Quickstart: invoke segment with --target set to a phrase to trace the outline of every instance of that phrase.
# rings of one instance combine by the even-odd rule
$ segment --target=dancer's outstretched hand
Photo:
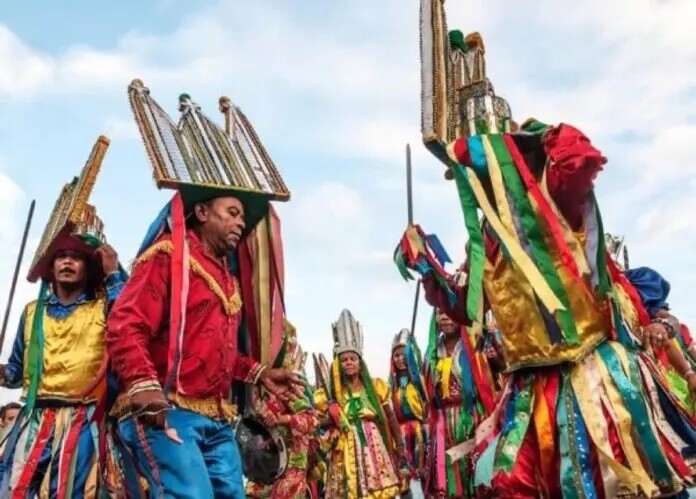
[[[292,400],[302,397],[305,389],[305,384],[299,375],[288,370],[282,369],[268,369],[263,371],[259,378],[259,383],[261,384],[272,393],[284,401]]]

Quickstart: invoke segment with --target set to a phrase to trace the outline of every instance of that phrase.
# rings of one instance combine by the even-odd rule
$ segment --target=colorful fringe
[[[4,497],[22,499],[36,495],[43,497],[53,497],[60,499],[75,497],[91,498],[97,496],[99,484],[98,457],[96,450],[99,446],[98,429],[93,420],[95,405],[53,408],[34,408],[27,419],[25,409],[11,431],[3,455],[3,470],[0,494]]]
[[[427,472],[424,489],[428,494],[446,493],[448,497],[459,497],[470,496],[473,492],[473,481],[472,464],[468,459],[456,461],[447,454],[447,450],[470,440],[473,436],[475,429],[494,408],[493,388],[482,373],[472,346],[472,340],[466,327],[461,327],[461,337],[450,358],[437,335],[437,327],[433,313],[430,331],[430,340],[426,356],[425,373],[426,388],[430,400],[428,424],[429,449],[426,467]]]
[[[456,298],[448,283],[444,264],[452,262],[436,235],[426,235],[420,227],[416,225],[408,228],[394,252],[394,261],[402,277],[406,280],[413,279],[408,269],[413,269],[421,275],[433,275],[440,285],[448,291],[452,304]]]
[[[534,373],[513,375],[488,425],[484,423],[472,443],[476,469],[476,486],[485,490],[491,488],[503,496],[514,492],[523,497],[537,497],[539,484],[547,496],[561,490],[564,497],[614,497],[620,492],[668,493],[680,490],[682,482],[689,481],[690,471],[683,455],[693,452],[696,439],[692,424],[676,402],[658,368],[647,356],[634,356],[619,343],[607,342],[581,362],[571,367],[550,368]]]

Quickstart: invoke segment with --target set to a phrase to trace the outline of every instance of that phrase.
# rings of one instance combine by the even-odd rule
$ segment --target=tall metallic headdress
[[[442,161],[449,164],[446,147],[459,137],[485,133],[501,133],[510,131],[511,121],[511,110],[504,98],[495,95],[493,86],[486,74],[484,42],[480,34],[476,32],[465,36],[459,31],[448,32],[443,0],[420,0],[421,58],[421,130],[425,146]]]
[[[392,342],[392,352],[396,348],[400,346],[406,346],[408,343],[411,336],[411,333],[409,329],[404,328],[399,331],[395,336]]]
[[[362,357],[363,353],[363,333],[361,324],[355,319],[349,310],[345,309],[341,312],[338,321],[332,324],[332,328],[334,344],[333,351],[335,357],[345,352],[354,352]]]
[[[624,241],[625,237],[607,233],[605,236],[605,243],[607,251],[618,267],[623,271],[629,270],[629,267],[628,249]]]
[[[41,278],[49,278],[51,261],[56,250],[57,246],[67,244],[86,251],[105,242],[102,222],[96,214],[96,208],[88,203],[105,155],[109,145],[109,138],[100,135],[94,145],[87,161],[80,174],[62,188],[45,228],[30,268],[28,278],[29,282],[35,282]]]
[[[190,208],[194,203],[220,196],[230,195],[238,198],[245,204],[247,229],[251,229],[268,211],[268,201],[288,201],[290,194],[281,176],[246,116],[226,98],[220,99],[220,110],[224,113],[229,133],[206,116],[187,93],[179,96],[180,118],[176,124],[154,99],[141,80],[136,79],[131,82],[128,90],[131,106],[153,170],[156,183],[159,188],[177,189],[181,194],[186,207]]]
[[[286,319],[285,322],[285,332],[286,336],[285,343],[285,352],[282,364],[282,368],[298,373],[304,373],[307,354],[298,343],[296,331],[295,327]]]
[[[322,388],[328,391],[329,382],[331,373],[330,372],[330,365],[326,358],[321,352],[317,354],[313,354],[313,361],[315,373],[315,388],[317,389]]]

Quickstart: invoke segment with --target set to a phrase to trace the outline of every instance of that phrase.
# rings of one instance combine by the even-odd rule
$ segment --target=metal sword
[[[406,159],[407,203],[407,209],[408,225],[409,227],[413,225],[413,197],[412,174],[411,151],[410,144],[406,144]],[[421,286],[421,279],[419,278],[417,282],[413,306],[412,317],[410,332],[411,336],[415,336],[415,328],[418,310],[419,299]]]
[[[35,205],[35,200],[32,200],[27,218],[24,229],[23,237],[21,243],[15,267],[9,294],[2,325],[2,329],[0,331],[0,355],[2,352],[10,313],[16,288],[19,273],[25,249],[29,231],[33,217]]]

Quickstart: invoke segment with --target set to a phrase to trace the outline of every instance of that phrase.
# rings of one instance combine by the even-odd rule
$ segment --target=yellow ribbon
[[[539,270],[529,256],[524,252],[516,238],[509,233],[490,204],[480,181],[473,170],[466,168],[466,172],[474,194],[486,218],[505,246],[513,261],[520,269],[545,307],[551,312],[561,311],[565,309],[544,279]]]
[[[509,205],[501,171],[499,163],[490,143],[490,137],[485,135],[481,137],[483,147],[487,160],[488,166],[488,170],[490,177],[493,191],[500,217],[501,222],[515,239],[519,242],[515,225],[513,220],[512,211]]]
[[[628,469],[615,461],[612,452],[610,464],[623,484],[630,488],[633,492],[637,492],[636,487],[639,486],[649,497],[658,490],[657,486],[653,483],[640,458],[632,435],[633,423],[631,416],[623,404],[623,401],[602,359],[596,358],[596,364],[601,375],[603,384],[611,409],[616,416],[617,428],[621,445],[629,465]],[[580,394],[578,398],[579,403],[583,398]],[[622,363],[621,353],[617,350]],[[584,418],[586,412],[581,409]],[[592,410],[597,410],[593,406]]]
[[[443,396],[446,400],[450,395],[450,382],[452,366],[452,357],[446,357],[438,361],[437,365],[437,369],[440,375]]]

